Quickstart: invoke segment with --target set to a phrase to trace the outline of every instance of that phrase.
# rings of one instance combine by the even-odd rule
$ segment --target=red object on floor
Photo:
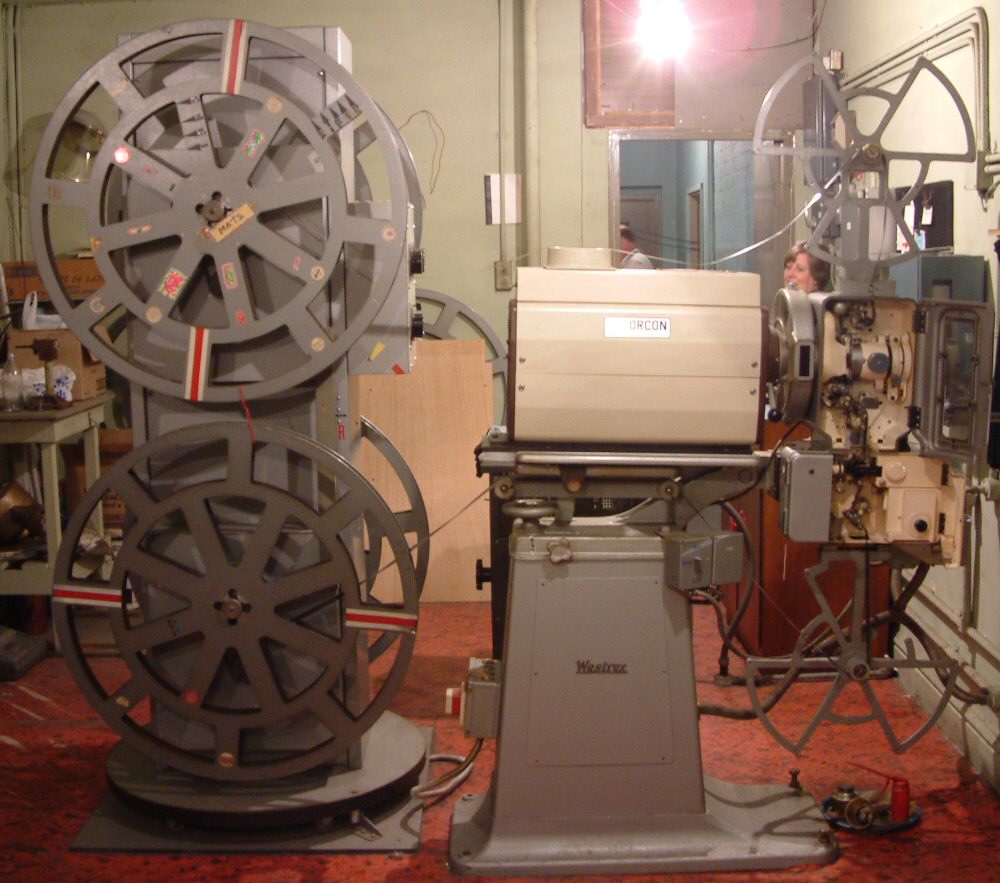
[[[106,793],[104,756],[117,739],[80,695],[61,658],[48,658],[18,681],[0,685],[0,879],[27,883],[34,881],[239,881],[243,883],[311,883],[315,881],[438,881],[451,878],[446,865],[452,796],[425,810],[420,850],[414,854],[155,855],[71,853],[73,839]],[[900,834],[875,838],[841,832],[842,857],[830,866],[744,874],[709,874],[684,877],[693,881],[849,880],[976,881],[1000,880],[996,857],[1000,834],[1000,800],[936,729],[902,757],[893,754],[876,724],[822,727],[798,759],[775,744],[758,722],[705,717],[701,723],[704,767],[713,776],[740,782],[788,781],[789,769],[797,766],[803,786],[820,801],[846,780],[863,789],[879,783],[852,764],[892,770],[907,778],[923,812],[923,824]],[[461,682],[468,672],[468,657],[490,655],[490,605],[483,603],[422,604],[416,651],[404,686],[392,709],[420,726],[434,727],[437,752],[465,754],[472,745],[457,720],[445,715],[441,699],[447,687]],[[719,643],[710,609],[694,608],[697,686],[702,702],[747,705],[745,690],[713,685]],[[914,729],[924,715],[893,680],[873,685],[894,723]],[[778,707],[784,720],[804,719],[824,696],[829,684],[805,684],[794,687]],[[495,746],[487,741],[473,774],[458,793],[481,792],[488,788]],[[644,881],[671,879],[640,874],[627,880]],[[119,659],[105,659],[94,664],[122,666]],[[621,880],[617,876],[578,878],[582,880]]]

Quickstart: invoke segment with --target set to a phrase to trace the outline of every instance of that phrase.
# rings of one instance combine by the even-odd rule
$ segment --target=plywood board
[[[394,443],[413,472],[422,493],[432,532],[440,527],[473,500],[477,501],[431,537],[430,560],[422,601],[452,601],[489,600],[489,592],[475,590],[475,559],[489,560],[488,478],[476,476],[474,449],[493,421],[492,371],[480,340],[419,340],[415,342],[414,370],[404,375],[354,375],[351,380],[352,411],[357,431],[361,416],[373,423]],[[368,444],[364,444],[359,467],[397,512],[408,507],[405,495],[391,468]],[[390,600],[381,581],[377,586],[380,599]]]

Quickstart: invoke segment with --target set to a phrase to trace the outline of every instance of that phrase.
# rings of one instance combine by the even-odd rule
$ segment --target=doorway
[[[637,248],[652,259],[654,266],[659,267],[663,265],[662,219],[663,215],[661,188],[654,186],[622,186],[621,191],[621,222],[629,225],[635,237]]]
[[[791,233],[754,250],[743,251],[786,225],[792,199],[790,177],[777,158],[753,155],[749,140],[686,140],[664,137],[664,133],[646,130],[614,130],[610,135],[612,241],[616,243],[618,222],[627,220],[637,237],[637,245],[661,268],[701,268],[758,273],[761,278],[761,301],[769,304],[774,292],[781,287],[781,257],[791,241]]]
[[[688,228],[691,239],[689,254],[689,267],[696,268],[701,268],[701,210],[702,186],[688,192]]]

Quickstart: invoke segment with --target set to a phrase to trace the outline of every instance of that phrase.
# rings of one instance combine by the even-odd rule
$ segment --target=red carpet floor
[[[0,879],[15,881],[239,881],[243,883],[310,883],[316,881],[423,881],[450,879],[446,860],[452,796],[425,811],[420,851],[403,855],[154,855],[78,853],[69,849],[74,838],[106,792],[103,758],[116,738],[79,695],[61,659],[49,657],[17,682],[0,684]],[[759,723],[706,718],[701,725],[705,771],[720,778],[745,782],[787,781],[789,767],[799,767],[803,786],[821,800],[845,779],[864,789],[881,785],[880,779],[851,765],[857,763],[909,778],[912,795],[923,811],[923,823],[912,830],[885,837],[840,834],[841,858],[830,866],[751,874],[682,875],[691,880],[797,880],[1000,881],[1000,800],[936,730],[903,756],[894,755],[876,725],[823,727],[797,759],[775,744]],[[444,688],[461,683],[469,655],[490,655],[488,604],[429,604],[422,611],[416,655],[393,709],[418,725],[434,727],[437,751],[465,753],[470,745],[456,721],[443,716]],[[699,693],[702,701],[746,704],[745,691],[712,685],[719,643],[707,608],[696,608],[696,649]],[[916,729],[923,715],[894,682],[878,683],[879,694],[901,731]],[[782,720],[799,720],[821,700],[829,685],[809,684],[795,687],[781,704]],[[473,775],[458,793],[485,791],[494,759],[492,744],[484,749]],[[637,875],[628,880],[671,879]]]

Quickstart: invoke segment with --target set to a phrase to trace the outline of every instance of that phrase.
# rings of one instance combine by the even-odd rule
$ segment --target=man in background
[[[624,269],[655,269],[649,257],[644,254],[638,249],[633,232],[628,224],[623,222],[620,226],[620,248],[623,255],[620,266]]]

